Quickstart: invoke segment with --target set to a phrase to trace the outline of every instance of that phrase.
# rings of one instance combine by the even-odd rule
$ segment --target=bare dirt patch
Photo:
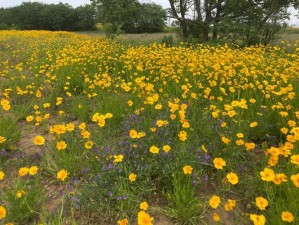
[[[36,153],[41,151],[42,150],[38,147],[34,145],[33,141],[35,136],[39,134],[35,133],[23,133],[22,131],[20,139],[18,143],[18,146],[21,152],[26,154],[27,155],[32,155]]]
[[[157,225],[175,225],[175,223],[174,222],[170,220],[171,219],[165,216],[166,215],[158,214],[154,214],[154,224]]]
[[[45,184],[45,190],[47,194],[47,196],[46,200],[44,204],[45,208],[48,212],[53,212],[57,210],[58,209],[60,204],[62,203],[62,199],[63,197],[61,193],[63,191],[63,187],[62,186],[47,184]]]
[[[28,129],[27,127],[27,123],[24,121],[20,121],[22,122],[18,122],[18,128],[21,132],[20,138],[17,144],[18,149],[23,153],[26,155],[32,155],[36,153],[41,153],[41,152],[43,148],[39,146],[34,145],[34,140],[35,136],[40,135],[41,135],[41,133],[32,129]],[[42,134],[42,135],[47,141],[51,140],[51,136],[47,133],[48,134]]]

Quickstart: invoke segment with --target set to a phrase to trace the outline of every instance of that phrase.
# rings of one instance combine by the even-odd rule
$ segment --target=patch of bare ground
[[[207,224],[215,224],[215,221],[213,219],[213,214],[216,213],[219,215],[220,219],[221,225],[237,225],[236,221],[236,217],[233,211],[228,212],[223,209],[219,207],[220,208],[218,208],[214,210],[213,209],[209,210],[209,211],[204,218],[204,220],[206,223]]]
[[[11,184],[15,183],[15,181],[18,176],[18,172],[17,168],[11,168],[10,170],[5,173],[5,179],[1,181],[0,182],[0,190],[5,190],[11,186]]]
[[[223,206],[219,206],[217,209],[213,209],[209,207],[205,213],[203,220],[204,222],[201,224],[208,225],[212,224],[231,225],[248,225],[251,223],[248,223],[248,218],[240,212],[240,209],[235,208],[234,210],[230,211],[226,211]],[[203,199],[205,199],[208,201],[209,197],[215,194],[217,189],[217,184],[213,183],[211,184],[206,184],[202,189],[198,190],[197,191],[198,196]],[[216,223],[213,219],[213,213],[217,213],[220,218],[220,222]],[[232,196],[233,200],[238,198],[236,196]]]
[[[81,225],[109,225],[116,224],[114,219],[113,222],[111,218],[111,217],[105,215],[100,213],[96,214],[93,212],[91,212],[85,211],[83,215],[79,212],[75,212],[75,218],[76,224]],[[72,225],[71,219],[68,219],[65,224],[66,225]]]
[[[61,204],[62,203],[63,195],[61,194],[64,188],[65,187],[49,183],[45,183],[43,184],[46,192],[46,197],[45,201],[44,206],[48,213],[49,212],[53,212],[57,211]]]
[[[32,155],[40,151],[41,151],[39,147],[35,146],[33,142],[35,136],[39,134],[35,133],[27,133],[21,132],[21,136],[19,142],[18,141],[18,146],[20,150],[21,151],[27,155]]]
[[[36,130],[28,128],[27,125],[26,121],[21,121],[19,122],[18,123],[18,127],[21,132],[20,138],[18,144],[17,142],[17,146],[21,153],[24,157],[29,157],[37,153],[42,153],[43,148],[39,146],[34,145],[34,140],[35,136],[40,135],[42,134]],[[49,183],[51,182],[44,181],[43,184],[46,195],[45,197],[44,204],[45,209],[50,213],[57,211],[61,204],[63,196],[60,194],[63,189],[63,186],[58,186],[60,185]],[[52,140],[51,139],[51,135],[47,133],[43,133],[42,136],[48,141]]]
[[[154,224],[157,225],[174,225],[176,224],[172,221],[171,220],[171,219],[164,215],[156,211],[157,212],[154,212],[152,216],[154,217]]]
[[[104,216],[106,215],[97,215],[85,213],[84,215],[76,215],[77,218],[76,221],[78,225],[107,225],[116,224],[116,222],[115,221],[111,221],[111,217],[110,219],[106,217]],[[175,225],[175,223],[170,220],[170,219],[163,215],[154,213],[154,214],[150,215],[154,217],[153,225]],[[137,221],[134,222],[130,221],[130,224],[135,225],[137,225]],[[66,225],[70,224],[72,223],[66,223]]]
[[[18,149],[20,149],[21,153],[23,153],[28,156],[32,155],[36,153],[41,153],[42,149],[41,147],[34,145],[34,140],[35,136],[40,135],[41,135],[41,133],[33,129],[29,129],[28,130],[26,121],[22,121],[18,122],[18,129],[21,131],[20,138],[17,144]],[[46,134],[42,134],[45,138],[47,141],[51,140],[51,136],[47,133]]]

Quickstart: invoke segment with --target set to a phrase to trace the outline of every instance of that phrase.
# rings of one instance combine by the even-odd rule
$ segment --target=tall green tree
[[[167,18],[166,12],[161,6],[154,3],[143,3],[145,4],[141,4],[137,7],[136,8],[136,12],[134,13],[134,17],[130,20],[126,21],[122,27],[122,30],[126,33],[148,33],[161,32],[165,26],[165,22]]]
[[[59,30],[70,31],[74,30],[75,13],[73,8],[70,5],[66,4],[61,3],[57,4],[52,4],[48,5],[41,11],[39,15],[39,19],[41,24],[41,29],[54,31]]]
[[[124,24],[129,21],[133,20],[136,16],[137,10],[135,10],[139,7],[140,3],[136,0],[91,0],[92,4],[97,7],[96,8],[98,13],[98,18],[99,22],[100,22],[107,25],[108,23],[110,26],[109,28],[111,33],[117,33],[121,32],[121,29]]]
[[[103,23],[105,27],[109,28],[111,33],[118,33],[123,32],[127,33],[158,32],[162,31],[162,30],[165,25],[166,18],[166,13],[164,9],[159,5],[152,3],[145,3],[141,4],[136,0],[91,0],[96,8],[98,13],[98,18],[99,22]]]
[[[44,4],[36,2],[23,2],[20,6],[14,7],[10,9],[9,10],[12,17],[12,23],[17,25],[18,28],[23,30],[27,30],[42,29],[40,21],[40,12],[44,10],[45,6]]]
[[[75,9],[75,19],[74,30],[95,30],[97,21],[96,18],[96,11],[94,7],[90,5],[86,5],[84,6],[80,6],[76,8]]]
[[[10,11],[4,8],[0,8],[0,30],[4,30],[9,29],[12,25],[12,21]]]

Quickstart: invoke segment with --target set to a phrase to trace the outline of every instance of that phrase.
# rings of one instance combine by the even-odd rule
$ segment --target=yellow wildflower
[[[6,208],[1,205],[0,206],[0,220],[6,217]]]
[[[62,181],[63,181],[68,177],[69,173],[67,170],[63,169],[59,171],[56,176],[57,178],[58,179]]]
[[[39,135],[35,137],[34,140],[34,144],[37,145],[42,145],[46,142],[45,141],[44,137],[43,137]]]
[[[132,172],[129,176],[130,183],[131,182],[132,182],[136,181],[137,175],[133,173]]]
[[[140,205],[140,209],[146,211],[147,210],[149,206],[147,202],[145,201],[143,202],[141,202]]]
[[[33,176],[34,175],[37,173],[39,168],[36,166],[31,166],[29,169],[28,173]]]
[[[292,213],[288,211],[284,211],[283,213],[282,211],[281,217],[282,221],[286,222],[291,223],[294,221],[294,217]]]
[[[149,214],[144,211],[140,211],[138,214],[138,220],[137,218],[138,225],[153,225],[153,222],[151,222],[155,219],[149,215]]]
[[[229,183],[233,184],[231,185],[236,185],[237,184],[239,180],[238,181],[238,177],[236,173],[231,172],[229,173],[228,173],[226,177]]]
[[[209,204],[212,208],[216,209],[219,205],[221,201],[220,197],[216,195],[215,195],[211,197],[209,201]]]
[[[159,148],[153,145],[153,146],[150,147],[150,152],[154,154],[158,154],[159,152]]]
[[[224,166],[226,166],[226,163],[224,159],[222,158],[215,158],[213,161],[214,167],[217,169],[223,169]]]
[[[25,167],[23,167],[19,169],[19,176],[26,176],[29,172],[29,168]]]
[[[255,203],[257,207],[261,210],[266,210],[264,209],[268,206],[268,202],[267,199],[266,199],[262,197],[257,197]]]
[[[192,174],[192,172],[193,168],[191,166],[187,165],[183,167],[183,170],[184,174],[188,175],[186,174]]]

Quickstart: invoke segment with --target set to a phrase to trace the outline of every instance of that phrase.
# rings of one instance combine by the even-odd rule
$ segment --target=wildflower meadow
[[[250,47],[195,45],[180,43],[172,47],[156,43],[145,45],[130,45],[100,37],[64,32],[32,31],[0,31],[0,224],[11,225],[62,225],[66,224],[117,225],[162,225],[239,224],[270,225],[299,224],[299,40],[293,44],[283,43],[278,46],[254,46]]]

